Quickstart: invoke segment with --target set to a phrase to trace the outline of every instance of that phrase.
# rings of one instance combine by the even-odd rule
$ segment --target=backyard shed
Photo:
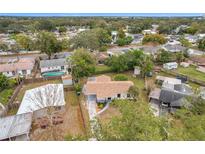
[[[60,78],[62,78],[63,86],[71,86],[73,84],[72,77],[71,75],[65,75]]]

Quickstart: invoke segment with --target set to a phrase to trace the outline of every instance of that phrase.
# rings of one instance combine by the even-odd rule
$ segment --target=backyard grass
[[[3,103],[1,104],[6,105],[8,102],[13,93],[14,90],[12,89],[6,89],[0,92],[0,103]]]
[[[205,73],[203,73],[199,71],[196,70],[196,67],[192,66],[191,66],[187,68],[180,67],[175,71],[181,74],[189,77],[195,79],[200,80],[205,82]]]
[[[110,67],[105,65],[96,65],[96,70],[95,74],[98,74],[107,73],[112,71]]]
[[[23,86],[18,95],[16,99],[16,101],[17,101],[21,102],[24,96],[26,90],[33,89],[34,88],[48,84],[56,84],[61,83],[61,80],[47,80],[49,81],[39,82],[31,83],[24,85]]]
[[[68,102],[69,101],[73,107],[74,106],[75,106],[79,104],[79,99],[75,91],[70,91],[64,94],[67,95],[65,97],[65,101]]]

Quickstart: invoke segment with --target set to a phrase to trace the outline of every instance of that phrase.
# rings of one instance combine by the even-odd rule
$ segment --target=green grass
[[[68,95],[67,98],[69,102],[70,100],[71,104],[71,105],[76,106],[74,105],[78,105],[79,101],[78,96],[77,96],[75,91],[70,91],[66,94]]]
[[[12,89],[6,89],[0,92],[0,103],[4,104],[2,105],[7,105],[8,102],[10,97],[12,96],[14,90]]]
[[[189,77],[195,79],[200,80],[205,82],[205,73],[200,72],[196,70],[196,67],[192,66],[191,66],[187,68],[179,67],[176,71],[181,74]]]
[[[96,71],[95,74],[99,74],[111,72],[112,71],[110,67],[105,65],[96,65],[95,69],[96,67]]]

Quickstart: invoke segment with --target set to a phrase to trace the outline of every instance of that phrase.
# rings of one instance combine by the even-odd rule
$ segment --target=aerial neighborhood
[[[52,18],[12,17],[0,17],[0,141],[72,141],[76,140],[95,141],[125,141],[129,140],[140,141],[149,140],[153,141],[192,140],[205,140],[205,25],[205,19],[201,17],[152,18],[148,17],[141,18],[133,17],[116,18],[112,17],[66,17]]]

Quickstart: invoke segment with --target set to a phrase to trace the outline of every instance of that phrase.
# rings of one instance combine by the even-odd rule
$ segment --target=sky
[[[201,13],[0,13],[0,16],[22,16],[27,17],[25,16],[38,17],[51,17],[53,16],[58,17],[75,16],[120,16],[127,16],[144,17],[189,17],[202,16],[205,14]]]

